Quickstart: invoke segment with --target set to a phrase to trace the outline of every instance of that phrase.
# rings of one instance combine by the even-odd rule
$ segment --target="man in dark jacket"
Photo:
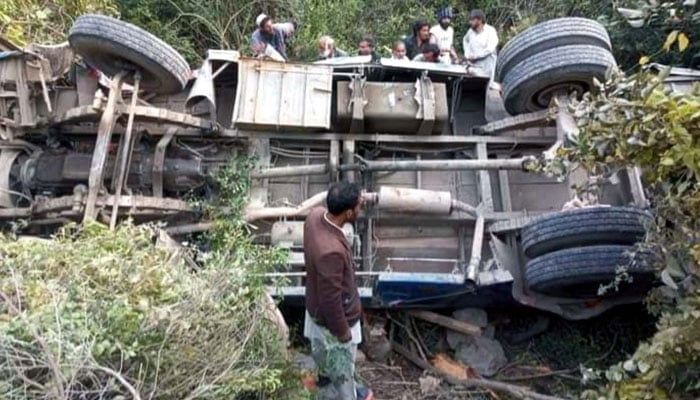
[[[404,41],[406,48],[406,54],[409,59],[412,59],[419,55],[424,44],[429,43],[437,43],[437,39],[430,33],[430,25],[426,20],[421,20],[414,23],[413,28],[412,35]]]
[[[363,202],[359,185],[353,183],[341,182],[333,185],[328,192],[326,201],[328,210],[319,207],[311,211],[304,224],[304,250],[306,274],[306,310],[304,336],[311,340],[312,354],[319,368],[320,397],[345,400],[372,399],[371,391],[357,387],[354,378],[356,347],[362,341],[360,324],[361,312],[361,304],[353,266],[351,247],[343,229],[344,225],[353,223],[359,215]]]

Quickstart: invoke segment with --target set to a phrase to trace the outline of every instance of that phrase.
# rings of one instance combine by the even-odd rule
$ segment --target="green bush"
[[[696,398],[700,395],[700,263],[700,165],[700,93],[697,86],[692,93],[672,92],[662,84],[666,73],[657,76],[648,70],[627,77],[621,74],[600,85],[598,93],[585,95],[583,100],[572,105],[572,110],[580,129],[578,140],[569,147],[560,150],[557,166],[582,166],[592,176],[605,180],[616,172],[629,167],[641,168],[655,219],[644,246],[651,248],[661,256],[656,273],[663,285],[655,289],[647,300],[648,308],[659,317],[656,334],[649,340],[641,344],[629,360],[612,367],[603,374],[607,384],[602,392],[588,392],[585,397],[593,399],[651,399]],[[587,190],[598,191],[596,185]]]
[[[239,215],[247,189],[246,171],[226,168],[220,172],[220,189],[228,207],[209,237],[210,250],[201,254],[201,264],[196,267],[158,242],[155,227],[124,224],[113,231],[97,223],[66,227],[50,240],[33,239],[21,240],[8,236],[0,236],[0,390],[4,399],[85,398],[101,392],[106,398],[207,399],[244,398],[249,395],[294,398],[301,393],[299,382],[290,371],[284,340],[270,314],[262,275],[283,262],[284,253],[254,245]],[[207,205],[212,213],[218,205]]]

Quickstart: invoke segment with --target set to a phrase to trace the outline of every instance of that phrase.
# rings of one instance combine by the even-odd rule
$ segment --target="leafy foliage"
[[[92,13],[115,14],[117,10],[112,0],[98,0],[94,1],[78,0],[3,0],[0,4],[0,34],[19,46],[24,46],[30,42],[43,43],[54,43],[62,41],[70,28],[74,19],[81,14]]]
[[[283,340],[270,317],[261,275],[282,261],[283,253],[254,245],[239,216],[247,190],[245,170],[223,169],[219,186],[228,208],[211,235],[211,247],[196,270],[157,240],[155,227],[124,224],[114,231],[96,223],[65,228],[51,240],[21,240],[6,236],[0,237],[0,389],[5,399],[84,398],[100,392],[107,398],[133,397],[162,399],[209,398],[240,398],[251,395],[293,398],[299,385],[290,372]],[[209,205],[212,212],[218,205]]]
[[[605,179],[625,168],[638,167],[642,169],[656,219],[645,244],[663,256],[657,272],[664,285],[656,289],[648,299],[649,308],[659,316],[658,331],[648,342],[641,344],[630,359],[613,367],[604,374],[608,381],[605,399],[665,399],[675,395],[698,396],[700,392],[697,382],[700,377],[700,240],[700,187],[698,180],[700,173],[700,96],[697,86],[692,93],[672,92],[662,84],[666,73],[657,76],[647,70],[628,77],[620,73],[601,85],[597,94],[587,94],[582,101],[573,104],[572,110],[580,129],[578,141],[570,147],[560,150],[558,164],[566,166],[580,165],[593,176]],[[598,398],[597,394],[589,393],[589,398]]]
[[[700,64],[700,10],[695,1],[680,0],[660,2],[654,0],[634,1],[629,0],[618,3],[616,12],[602,18],[606,25],[613,41],[616,58],[620,64],[628,68],[633,68],[641,57],[647,56],[653,61],[669,65],[682,66],[696,66]]]
[[[79,0],[48,1],[44,0],[8,0],[0,4],[0,33],[23,46],[30,41],[57,42],[64,39],[74,18],[86,12],[98,12],[116,15],[148,30],[172,45],[190,62],[196,66],[209,48],[248,50],[256,16],[262,11],[278,20],[296,19],[300,28],[291,41],[292,59],[311,60],[315,58],[317,39],[323,35],[332,35],[340,48],[353,54],[363,36],[374,36],[378,52],[388,55],[393,42],[411,33],[411,25],[420,18],[435,24],[435,12],[439,7],[452,6],[455,11],[455,45],[461,52],[461,39],[468,28],[468,14],[471,8],[480,8],[485,11],[488,23],[498,28],[502,46],[515,34],[535,23],[556,17],[581,16],[600,20],[609,30],[617,60],[626,68],[633,68],[643,55],[654,61],[688,66],[700,61],[700,14],[695,3],[682,0],[667,2],[629,0],[614,4],[601,0],[480,0],[467,4],[454,0],[386,0],[289,0],[253,1],[231,0],[101,0],[94,2]],[[673,36],[665,51],[663,46]]]

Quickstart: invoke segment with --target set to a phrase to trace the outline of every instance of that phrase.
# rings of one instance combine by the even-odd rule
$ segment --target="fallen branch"
[[[506,393],[520,399],[543,400],[565,400],[559,397],[540,394],[533,391],[525,387],[481,378],[461,379],[457,379],[441,372],[437,370],[431,365],[418,357],[403,346],[394,342],[392,342],[392,349],[413,363],[420,368],[434,373],[439,375],[449,383],[456,386],[461,386],[467,388],[473,388],[478,387]]]
[[[121,384],[130,394],[134,400],[142,400],[137,390],[119,373],[110,368],[105,367],[98,365],[94,367],[94,368],[107,374],[118,380]]]
[[[481,336],[481,328],[471,324],[453,319],[433,312],[421,310],[409,311],[411,316],[442,326],[457,332],[472,336]]]
[[[561,370],[545,372],[539,374],[535,374],[519,376],[507,377],[501,378],[501,380],[506,381],[517,381],[537,379],[555,376],[559,377],[563,374],[566,374],[578,371],[577,367],[576,368]]]

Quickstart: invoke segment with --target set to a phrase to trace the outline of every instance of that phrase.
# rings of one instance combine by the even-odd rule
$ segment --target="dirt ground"
[[[488,310],[489,322],[495,329],[495,337],[503,347],[509,363],[489,379],[526,386],[539,393],[560,396],[564,398],[578,398],[577,394],[586,388],[581,383],[581,367],[601,369],[623,360],[635,350],[639,342],[653,334],[654,321],[641,304],[616,308],[601,316],[585,321],[567,321],[556,316],[522,308]],[[410,400],[417,399],[438,400],[461,399],[509,399],[508,395],[477,389],[468,390],[452,386],[428,372],[423,371],[406,359],[392,352],[386,362],[376,362],[361,356],[357,366],[359,378],[371,387],[377,400]],[[444,329],[423,321],[415,321],[415,327],[426,347],[426,358],[439,353],[453,356],[443,339],[445,334]],[[405,316],[400,313],[376,312],[390,324],[394,321],[403,321]],[[304,352],[306,346],[302,337],[299,324],[291,326],[297,334],[295,341],[299,350]],[[393,335],[395,340],[401,341],[402,330],[395,325]],[[542,320],[547,320],[546,329],[532,329],[538,325],[542,328]]]

